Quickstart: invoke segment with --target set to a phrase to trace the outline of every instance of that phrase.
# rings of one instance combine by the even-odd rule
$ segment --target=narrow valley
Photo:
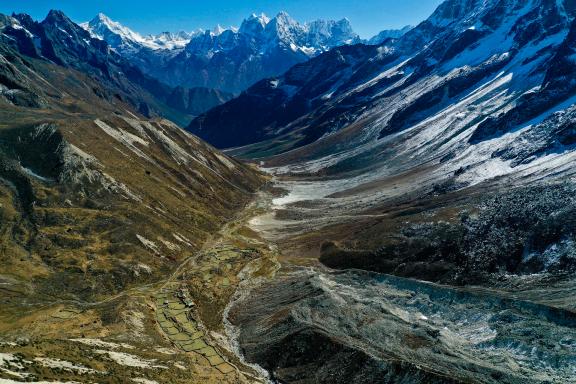
[[[159,25],[175,28],[202,14],[204,3],[159,6],[126,0],[101,9],[141,30],[141,34],[83,3],[66,5],[67,11],[51,10],[37,21],[27,13],[0,13],[0,384],[26,383],[47,384],[130,383],[155,384],[576,384],[576,2],[569,0],[431,0],[426,16],[415,16],[425,2],[340,3],[351,15],[370,6],[358,24],[339,16],[337,5],[310,0],[327,19],[292,3],[289,11],[314,21],[297,21],[272,0],[267,8],[277,16],[269,17],[258,10],[235,26],[167,32],[153,31]],[[204,18],[230,20],[255,4],[209,4]],[[390,10],[410,9],[412,20],[394,16],[397,30],[381,24],[369,37],[365,28]],[[47,13],[32,2],[11,8]]]

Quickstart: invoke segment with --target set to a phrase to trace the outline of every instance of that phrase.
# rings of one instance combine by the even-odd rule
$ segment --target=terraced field
[[[193,308],[193,304],[182,297],[178,297],[178,292],[184,292],[168,288],[165,288],[159,293],[155,295],[157,309],[156,316],[158,323],[171,342],[175,344],[178,348],[186,352],[194,352],[207,359],[210,364],[224,374],[228,374],[236,369],[225,360],[224,354],[218,352],[216,348],[212,346],[212,342],[194,313]]]

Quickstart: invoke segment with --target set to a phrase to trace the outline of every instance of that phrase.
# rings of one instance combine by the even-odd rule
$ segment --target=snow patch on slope
[[[154,368],[161,369],[168,369],[168,367],[166,366],[156,364],[156,360],[152,359],[151,360],[145,359],[135,355],[121,352],[102,350],[95,350],[96,353],[108,355],[108,357],[116,363],[120,365],[131,367],[139,368],[154,369]]]
[[[61,369],[65,371],[71,372],[75,372],[81,374],[91,374],[104,373],[81,365],[75,364],[71,362],[63,360],[43,357],[38,357],[34,359],[34,360],[40,363],[42,366],[53,369]]]

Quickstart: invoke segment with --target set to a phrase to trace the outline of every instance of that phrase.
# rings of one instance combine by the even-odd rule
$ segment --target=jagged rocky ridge
[[[184,48],[194,35],[199,33],[181,31],[176,33],[164,32],[158,35],[143,36],[112,20],[104,14],[100,13],[89,22],[80,24],[80,26],[87,30],[94,37],[105,41],[113,48],[122,54],[133,53],[145,47],[154,50],[160,50],[169,52]]]
[[[348,20],[332,21],[319,20],[302,25],[283,12],[271,19],[264,15],[253,15],[244,21],[240,27],[225,29],[219,26],[211,31],[197,31],[187,36],[185,45],[181,39],[166,41],[165,35],[145,38],[102,15],[84,25],[92,34],[106,41],[121,54],[148,74],[173,86],[198,87],[205,87],[238,93],[265,77],[281,74],[295,64],[306,61],[310,58],[339,45],[358,43],[361,39],[353,31]]]
[[[292,149],[290,160],[297,158],[314,161],[333,153],[336,144],[339,156],[330,161],[331,167],[356,168],[365,164],[373,167],[375,162],[359,160],[373,157],[392,141],[397,142],[415,136],[414,145],[404,149],[427,153],[424,158],[460,155],[473,152],[480,144],[509,132],[518,132],[534,121],[539,122],[558,110],[567,108],[574,93],[571,77],[570,64],[574,35],[572,29],[574,9],[570,2],[520,0],[516,1],[447,1],[428,19],[401,37],[379,47],[363,46],[341,47],[294,67],[282,76],[260,82],[236,99],[203,115],[191,124],[190,129],[219,147],[231,147],[263,142],[255,146],[254,154],[273,154]],[[263,110],[254,120],[243,121],[239,110]],[[266,141],[284,144],[274,150]],[[279,156],[273,164],[281,164],[286,157]],[[426,134],[434,136],[434,140],[423,141]],[[493,142],[494,149],[502,144]],[[420,132],[423,139],[416,139]]]
[[[282,73],[295,64],[306,61],[310,58],[336,46],[358,42],[359,38],[352,30],[348,20],[334,21],[318,21],[307,24],[300,24],[285,13],[281,13],[269,20],[265,15],[253,16],[245,20],[237,31],[231,29],[214,32],[209,31],[192,39],[183,52],[169,62],[163,70],[164,74],[161,78],[187,86],[198,84],[234,92],[242,91],[260,79]]]
[[[109,100],[120,100],[128,102],[147,116],[164,116],[184,124],[193,116],[202,112],[229,99],[231,94],[203,89],[192,89],[172,88],[144,74],[135,66],[113,51],[106,42],[93,38],[82,28],[71,21],[66,15],[58,11],[51,11],[43,22],[35,22],[27,15],[3,16],[2,38],[6,45],[10,45],[27,57],[46,60],[58,65],[80,71],[98,79],[103,87],[95,87],[94,92]],[[103,89],[114,90],[106,95]]]
[[[409,31],[415,27],[412,26],[405,26],[404,28],[398,29],[383,30],[376,35],[366,41],[367,44],[372,45],[380,45],[389,39],[397,39],[401,37]]]

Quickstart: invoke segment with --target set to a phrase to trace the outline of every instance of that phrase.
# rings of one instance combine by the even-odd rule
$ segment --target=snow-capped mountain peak
[[[301,24],[285,12],[281,12],[271,19],[264,14],[253,14],[244,20],[239,29],[231,28],[224,30],[219,28],[192,38],[183,53],[173,58],[168,65],[169,71],[160,73],[162,80],[170,84],[178,81],[189,86],[193,84],[235,92],[239,92],[264,77],[275,76],[282,73],[292,66],[337,46],[357,43],[361,41],[346,18],[339,21],[321,20]],[[175,71],[179,76],[172,76]]]
[[[91,22],[79,24],[85,29],[95,38],[106,41],[113,48],[120,51],[136,51],[145,48],[156,50],[170,50],[184,47],[197,32],[191,33],[182,31],[177,33],[163,32],[156,36],[150,35],[145,37],[127,27],[111,19],[103,13],[99,13]]]
[[[193,37],[203,32],[202,29],[194,32],[190,32],[180,31],[176,33],[168,32],[163,32],[156,36],[152,35],[147,36],[146,40],[159,46],[160,47],[156,49],[172,49],[183,48],[191,39]]]
[[[300,23],[294,19],[286,12],[282,10],[272,20],[264,14],[259,15],[253,14],[243,22],[237,33],[260,41],[264,49],[280,44],[284,46],[289,46],[295,52],[300,52],[312,56],[336,46],[355,43],[360,41],[359,37],[353,30],[348,19],[343,19],[338,21],[328,20],[320,20],[304,23]]]
[[[300,45],[300,41],[306,33],[306,26],[300,24],[289,16],[286,12],[281,12],[266,25],[266,39],[270,41],[279,41],[288,44]]]
[[[222,27],[220,24],[218,24],[213,28],[212,33],[213,36],[217,36],[221,35],[225,30],[226,32],[226,28]]]
[[[98,14],[93,20],[82,25],[93,37],[106,41],[114,50],[128,59],[146,73],[159,79],[169,85],[193,87],[199,86],[224,90],[231,92],[240,92],[252,84],[266,77],[279,75],[294,65],[305,61],[321,53],[338,46],[362,42],[346,18],[338,21],[328,20],[321,20],[305,23],[301,23],[292,18],[287,12],[280,12],[273,19],[264,14],[252,14],[243,21],[239,28],[218,25],[211,30],[198,30],[192,33],[182,32],[175,33],[165,32],[155,36],[151,35],[144,36],[102,14]]]
[[[261,33],[265,30],[267,25],[270,23],[270,19],[263,13],[259,15],[253,14],[249,17],[243,21],[239,29],[239,33],[250,35],[256,35]]]
[[[94,36],[98,38],[103,39],[106,34],[112,33],[118,35],[121,39],[137,42],[145,40],[141,35],[124,26],[119,23],[112,20],[103,13],[99,13],[95,18],[88,23],[83,25],[87,25],[88,29]]]
[[[276,15],[275,20],[280,24],[290,24],[290,25],[294,24],[298,24],[287,12],[283,11],[281,11]]]

